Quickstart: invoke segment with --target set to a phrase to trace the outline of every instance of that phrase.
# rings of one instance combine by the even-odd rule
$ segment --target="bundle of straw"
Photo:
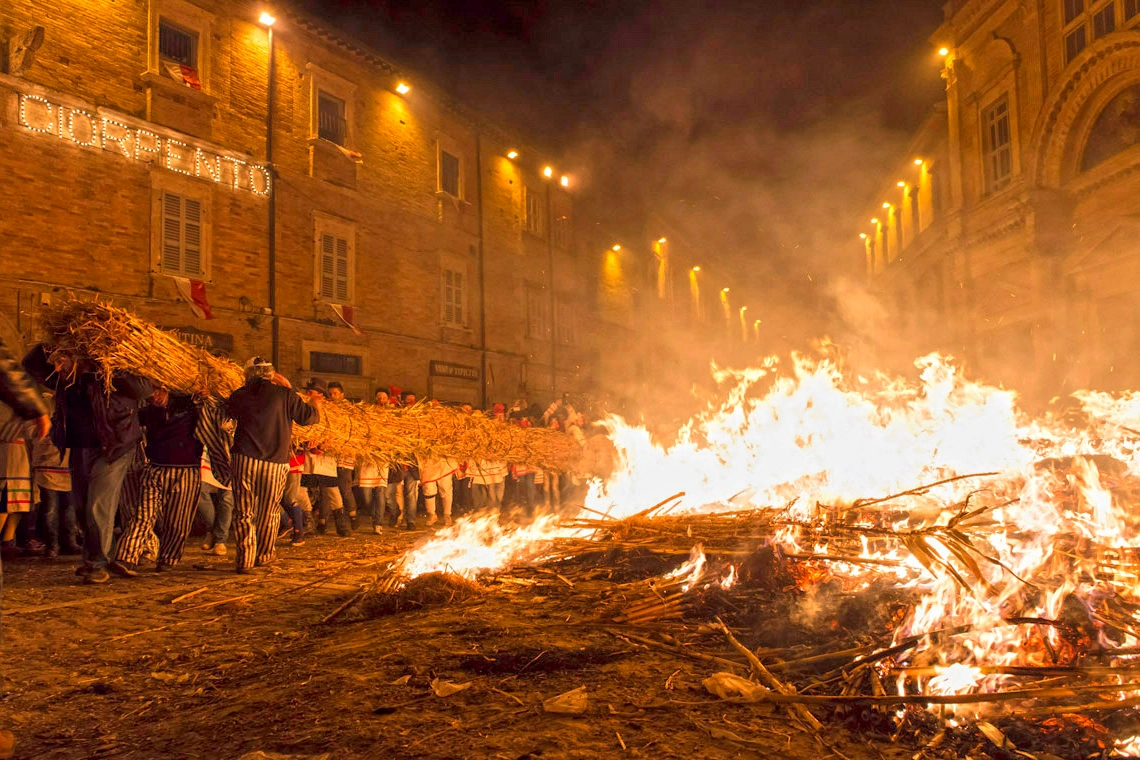
[[[551,430],[519,427],[437,404],[421,404],[404,409],[345,402],[326,402],[320,409],[320,422],[309,427],[294,427],[294,442],[349,457],[410,464],[421,458],[480,459],[525,464],[552,470],[576,470],[582,459],[581,449],[570,436]],[[239,365],[192,346],[123,309],[105,303],[73,301],[45,306],[40,313],[42,337],[55,353],[94,363],[109,384],[118,371],[134,373],[170,390],[225,399],[244,382],[244,372]]]

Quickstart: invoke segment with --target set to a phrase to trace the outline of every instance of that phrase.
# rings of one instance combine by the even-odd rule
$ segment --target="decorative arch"
[[[1036,187],[1059,187],[1079,171],[1084,145],[1096,119],[1108,103],[1121,92],[1140,83],[1140,31],[1115,33],[1093,43],[1066,68],[1061,79],[1048,96],[1038,118],[1027,154],[1029,161],[1027,176]]]

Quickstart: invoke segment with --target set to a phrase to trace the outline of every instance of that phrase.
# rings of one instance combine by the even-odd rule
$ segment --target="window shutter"
[[[443,280],[444,288],[443,295],[444,317],[444,322],[449,324],[455,322],[454,309],[454,273],[450,270],[443,270]]]
[[[185,197],[184,201],[183,234],[183,261],[182,272],[189,276],[200,276],[202,272],[201,239],[201,201]]]
[[[161,261],[161,268],[166,271],[178,274],[182,269],[182,197],[172,193],[164,193],[162,199],[162,227],[163,231]]]
[[[349,256],[348,241],[343,238],[336,238],[336,300],[340,302],[347,302],[349,299]]]
[[[334,236],[325,234],[322,238],[321,257],[321,273],[320,294],[323,299],[333,299],[335,290],[335,250],[336,240]]]
[[[456,272],[454,276],[454,320],[457,325],[464,325],[463,309],[464,297],[464,289],[463,274]]]

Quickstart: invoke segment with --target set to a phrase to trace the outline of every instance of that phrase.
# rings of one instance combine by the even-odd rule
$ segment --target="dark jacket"
[[[0,401],[13,409],[17,416],[28,421],[48,414],[48,408],[37,390],[32,380],[9,353],[2,339],[0,339]]]
[[[40,343],[32,349],[23,361],[24,369],[39,382],[54,389],[56,396],[55,412],[53,416],[52,441],[60,450],[80,448],[98,448],[108,462],[114,461],[134,449],[142,437],[138,414],[140,403],[152,393],[152,385],[147,379],[129,373],[117,372],[112,375],[113,390],[108,394],[101,378],[94,371],[79,371],[74,379],[58,376],[49,360],[46,348]]]
[[[146,453],[148,461],[158,466],[191,467],[200,467],[203,445],[195,436],[199,418],[199,409],[190,396],[171,393],[165,406],[147,405],[140,412],[140,421],[146,432]]]
[[[292,422],[305,427],[319,421],[319,414],[316,408],[306,403],[292,390],[261,379],[253,379],[232,393],[226,403],[226,414],[238,422],[232,451],[236,454],[259,460],[277,463],[289,463]]]

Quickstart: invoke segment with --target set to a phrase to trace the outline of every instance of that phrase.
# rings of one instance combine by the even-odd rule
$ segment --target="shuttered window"
[[[161,248],[159,266],[162,273],[199,279],[204,276],[203,233],[203,208],[201,200],[170,192],[163,192],[161,198]]]
[[[527,336],[531,338],[545,339],[549,338],[551,329],[551,313],[549,297],[545,291],[536,286],[528,286],[526,294],[527,328]]]
[[[348,238],[325,232],[319,235],[319,249],[320,253],[319,270],[320,274],[319,295],[321,299],[335,303],[348,303],[351,298],[350,276],[351,266],[351,250]]]
[[[456,198],[460,198],[460,159],[455,155],[444,150],[440,150],[439,157],[439,189],[443,192]]]
[[[447,325],[455,327],[466,327],[466,305],[467,297],[466,293],[467,285],[465,273],[461,271],[446,268],[442,269],[442,303],[443,309],[442,320]]]
[[[559,343],[565,345],[574,345],[577,341],[577,324],[575,308],[572,303],[559,299],[556,304],[557,311],[556,318],[556,336]]]
[[[525,213],[524,222],[527,232],[540,237],[545,236],[545,223],[543,211],[544,205],[543,193],[535,192],[528,185],[524,188],[525,204]]]

